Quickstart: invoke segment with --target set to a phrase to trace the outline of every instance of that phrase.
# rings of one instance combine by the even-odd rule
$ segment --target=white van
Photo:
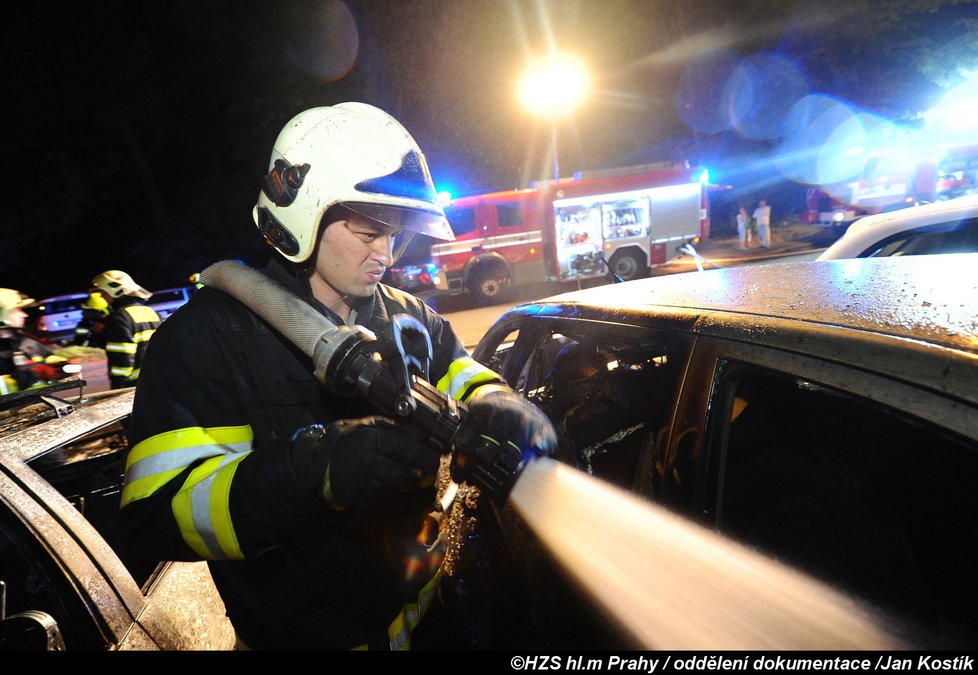
[[[88,293],[76,293],[46,298],[25,309],[28,316],[28,327],[36,331],[39,337],[51,339],[58,339],[71,336],[76,326],[82,317],[82,305],[88,297]]]

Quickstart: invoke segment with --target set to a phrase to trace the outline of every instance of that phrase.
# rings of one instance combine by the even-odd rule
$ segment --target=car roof
[[[831,246],[819,256],[819,260],[825,260],[856,257],[876,243],[893,235],[915,229],[946,224],[950,230],[961,221],[978,216],[978,195],[968,195],[959,198],[910,207],[905,209],[863,217],[851,224],[844,234]]]
[[[522,313],[557,313],[554,306],[589,306],[606,314],[625,311],[642,314],[673,308],[688,313],[718,312],[743,317],[744,323],[762,317],[840,327],[943,345],[978,354],[978,252],[941,255],[779,263],[675,274],[570,292],[518,307]]]
[[[126,388],[91,394],[79,395],[77,386],[67,380],[50,386],[27,390],[0,397],[0,455],[26,462],[73,441],[90,432],[126,418],[131,412],[135,388]]]
[[[475,358],[485,358],[495,339],[516,327],[510,320],[523,317],[646,326],[748,343],[821,359],[904,381],[978,406],[978,253],[779,263],[675,274],[571,292],[518,306],[499,319],[474,352]]]

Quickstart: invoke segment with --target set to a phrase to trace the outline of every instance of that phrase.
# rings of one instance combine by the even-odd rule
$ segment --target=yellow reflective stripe
[[[465,400],[471,395],[473,388],[477,385],[489,382],[499,382],[503,380],[498,374],[485,368],[481,373],[475,375],[468,380],[462,390],[456,397]]]
[[[163,452],[186,449],[199,446],[212,445],[222,446],[233,452],[243,452],[233,447],[251,443],[255,439],[250,425],[207,427],[189,427],[163,432],[145,439],[132,448],[127,459],[127,471],[136,463]],[[220,450],[212,454],[229,454],[225,451]],[[183,467],[190,463],[186,462]]]
[[[148,330],[141,331],[134,334],[133,338],[136,343],[146,342],[149,341],[152,336],[155,332],[155,329],[146,329]]]
[[[463,357],[454,361],[450,364],[447,373],[437,382],[436,387],[443,392],[448,392],[453,379],[463,370],[468,366],[475,362],[471,357]]]
[[[17,392],[18,388],[16,382],[12,376],[4,375],[0,377],[0,394],[7,394]]]
[[[113,366],[110,370],[110,374],[113,376],[117,376],[128,377],[132,374],[133,368],[131,367],[119,367]]]
[[[142,305],[131,305],[124,308],[127,313],[138,323],[156,323],[160,321],[158,314],[150,307]]]
[[[133,501],[151,496],[153,494],[185,469],[185,467],[177,468],[130,480],[127,473],[126,481],[121,494],[120,506],[124,506]]]
[[[243,559],[244,555],[241,549],[234,530],[229,507],[229,497],[233,478],[239,463],[247,456],[246,454],[229,460],[214,477],[210,490],[210,520],[220,549],[228,559]]]
[[[137,350],[137,345],[133,342],[108,342],[106,346],[106,351],[131,354],[135,354]]]
[[[131,380],[135,380],[139,378],[140,369],[136,368],[134,368],[132,372],[129,376],[130,381]]]
[[[464,399],[474,385],[480,384],[491,381],[501,381],[501,377],[497,374],[476,361],[470,357],[463,357],[456,360],[450,365],[447,373],[438,382],[436,387],[456,400]]]
[[[202,458],[243,455],[252,449],[253,433],[249,425],[235,426],[207,428],[195,427],[180,429],[162,433],[143,440],[131,449],[127,458],[124,485],[120,501],[123,506],[133,501],[150,496],[189,465]]]
[[[192,549],[206,559],[244,559],[232,526],[228,500],[231,482],[238,463],[249,454],[245,453],[234,457],[223,456],[211,458],[192,470],[184,484],[172,500],[172,510],[183,538]]]
[[[419,592],[417,602],[406,603],[401,611],[388,628],[388,634],[391,650],[409,650],[411,633],[416,627],[430,606],[435,596],[443,572],[440,568],[435,575]]]

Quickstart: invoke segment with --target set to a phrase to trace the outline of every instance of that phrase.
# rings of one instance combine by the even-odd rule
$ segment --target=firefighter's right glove
[[[315,458],[316,473],[321,476],[321,495],[330,505],[363,513],[379,510],[409,493],[432,487],[440,460],[438,454],[406,432],[397,428],[391,420],[381,417],[370,417],[361,419],[339,421],[328,426],[314,425],[298,430],[293,437],[293,453]]]
[[[535,457],[552,455],[557,446],[556,433],[550,420],[538,407],[510,389],[493,385],[487,385],[476,391],[476,395],[469,399],[467,414],[456,435],[454,442],[456,451],[451,468],[452,479],[458,482],[465,480],[476,485],[498,503],[505,501],[525,463]]]

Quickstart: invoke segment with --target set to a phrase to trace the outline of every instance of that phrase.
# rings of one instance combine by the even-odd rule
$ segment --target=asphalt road
[[[697,249],[698,256],[684,255],[652,270],[653,276],[738,266],[812,260],[839,237],[840,232],[829,228],[803,227],[794,232],[784,229],[775,228],[770,249],[761,249],[755,245],[745,250],[740,249],[736,239],[720,239],[709,241]],[[475,306],[467,294],[455,296],[424,296],[426,302],[449,320],[466,347],[471,350],[495,321],[508,310],[523,302],[530,302],[557,294],[606,283],[602,279],[582,282],[549,282],[519,288],[509,302],[488,306]]]

